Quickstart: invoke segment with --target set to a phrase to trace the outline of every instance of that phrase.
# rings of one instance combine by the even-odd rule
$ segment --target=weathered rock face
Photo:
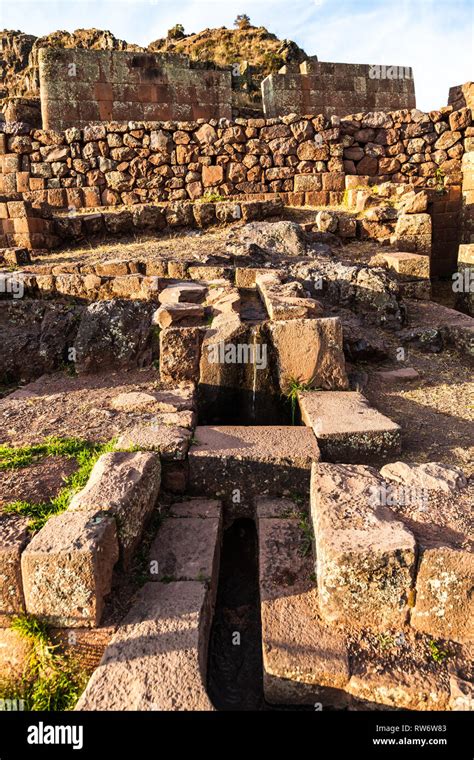
[[[358,465],[334,465],[318,463],[313,465],[311,484],[311,511],[316,543],[317,573],[320,609],[326,620],[353,626],[368,624],[385,629],[389,626],[402,626],[407,618],[409,597],[413,584],[416,557],[414,536],[395,516],[389,509],[375,503],[374,496],[382,481],[376,470]]]
[[[474,602],[472,598],[472,584],[474,576],[474,553],[472,509],[474,487],[458,468],[436,463],[425,463],[416,465],[398,462],[385,466],[381,471],[381,475],[386,478],[394,497],[392,508],[416,536],[419,554],[415,601],[411,614],[411,626],[430,635],[461,642],[473,639]]]
[[[152,358],[151,337],[151,322],[154,305],[139,302],[115,300],[113,301],[103,301],[90,304],[83,313],[74,345],[76,352],[76,368],[79,373],[99,371],[101,369],[117,368],[129,366],[141,366],[151,363]]]
[[[467,482],[463,472],[459,468],[436,463],[427,463],[416,465],[400,462],[396,462],[384,466],[380,471],[381,476],[389,480],[414,488],[441,491],[449,494],[467,486]]]
[[[396,327],[403,323],[403,312],[400,306],[399,284],[386,272],[380,269],[358,265],[349,266],[339,262],[330,255],[330,249],[325,244],[319,244],[311,248],[318,255],[311,265],[299,263],[289,267],[289,272],[304,284],[317,297],[323,294],[333,303],[352,310],[362,315],[367,322]]]
[[[19,380],[32,380],[47,372],[51,372],[69,360],[68,350],[73,344],[78,328],[79,321],[83,308],[66,304],[27,300],[0,301],[0,331],[2,335],[2,350],[0,354],[0,383],[10,383]]]
[[[342,329],[338,318],[319,318],[315,319],[296,319],[284,321],[268,322],[267,328],[276,363],[279,382],[282,392],[286,391],[289,383],[292,379],[308,385],[328,389],[344,389],[348,387],[342,343]]]
[[[273,223],[263,222],[253,222],[230,231],[227,237],[227,245],[230,252],[239,255],[244,255],[256,249],[269,253],[293,256],[305,256],[307,245],[304,233],[300,226],[292,222],[282,221]]]

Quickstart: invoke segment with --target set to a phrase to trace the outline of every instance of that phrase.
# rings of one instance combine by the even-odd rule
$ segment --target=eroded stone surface
[[[293,379],[305,384],[326,389],[344,389],[348,387],[342,343],[342,329],[338,318],[320,318],[316,319],[298,319],[268,323],[268,330],[275,354],[275,359],[277,364],[280,387],[284,393],[287,389],[288,383]]]
[[[151,422],[149,423],[136,424],[125,431],[119,438],[117,442],[117,448],[128,449],[126,448],[135,447],[146,450],[159,452],[162,459],[167,460],[183,460],[186,455],[191,437],[189,429]]]

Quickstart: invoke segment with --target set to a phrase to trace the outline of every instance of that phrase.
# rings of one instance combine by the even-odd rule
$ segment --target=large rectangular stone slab
[[[141,590],[136,601],[106,649],[100,665],[94,673],[77,705],[75,710],[138,711],[188,711],[213,709],[205,689],[206,677],[207,649],[210,621],[209,599],[205,584],[191,581],[171,583],[148,582]]]
[[[315,582],[311,578],[313,567],[312,552],[308,550],[307,539],[298,518],[264,517],[259,514],[258,525],[259,547],[259,566],[265,699],[272,704],[313,704],[319,702],[324,706],[343,706],[348,702],[343,689],[350,678],[347,646],[343,634],[326,624],[318,613],[318,592]],[[267,514],[270,507],[268,501],[259,504],[259,513]],[[279,512],[274,499],[270,511]],[[287,510],[286,499],[281,510]]]
[[[264,494],[288,495],[292,493],[304,493],[309,489],[310,470],[312,462],[319,459],[319,451],[314,434],[309,428],[286,426],[198,426],[195,431],[195,438],[189,452],[189,475],[191,493],[204,494],[217,498],[222,498],[227,516],[253,516],[253,499]]]
[[[34,537],[22,554],[21,565],[26,608],[27,612],[52,625],[60,627],[92,627],[98,625],[103,609],[105,596],[110,592],[113,567],[118,560],[119,552],[115,519],[105,513],[94,512],[67,511],[50,519]]]
[[[9,616],[24,612],[24,602],[21,572],[21,554],[29,539],[28,526],[29,522],[28,518],[10,514],[0,514],[0,626],[9,624]]]
[[[319,605],[324,618],[330,622],[346,624],[350,626],[368,626],[384,630],[390,626],[401,626],[406,622],[414,581],[416,549],[414,536],[396,517],[392,511],[379,503],[378,494],[383,481],[374,469],[358,465],[342,465],[315,463],[312,468],[311,489],[311,512],[316,544],[316,571],[319,593]]]
[[[343,339],[341,323],[338,318],[297,319],[269,322],[267,326],[276,361],[280,390],[285,393],[291,380],[296,380],[311,387],[316,387],[332,390],[348,388],[343,349]]]
[[[401,427],[373,408],[361,393],[353,391],[334,392],[330,391],[299,392],[298,399],[301,411],[302,421],[313,429],[324,459],[333,462],[360,463],[372,463],[378,459],[382,461],[399,453],[401,448]]]
[[[121,559],[124,567],[128,567],[147,521],[155,507],[160,487],[161,468],[159,455],[151,452],[109,452],[100,457],[93,469],[85,488],[73,497],[69,510],[91,511],[102,510],[109,513],[116,519]]]

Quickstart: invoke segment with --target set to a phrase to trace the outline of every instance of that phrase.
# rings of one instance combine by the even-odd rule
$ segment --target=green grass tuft
[[[16,631],[31,644],[31,653],[27,667],[21,678],[15,681],[0,684],[0,699],[23,701],[24,709],[31,711],[65,711],[73,709],[87,682],[87,676],[80,669],[73,657],[60,653],[58,646],[52,643],[45,625],[32,616],[22,615],[12,620],[11,629]]]
[[[41,445],[49,452],[75,458],[79,466],[77,471],[65,479],[65,485],[54,498],[47,502],[36,504],[24,501],[18,501],[7,504],[2,508],[5,513],[19,514],[30,518],[29,529],[33,532],[40,530],[51,516],[60,514],[67,509],[74,495],[86,485],[93,467],[101,455],[115,450],[115,439],[104,444],[94,444],[74,439],[54,439],[50,439],[50,443]],[[28,453],[28,449],[16,449]],[[33,446],[29,449],[38,448],[37,446]]]

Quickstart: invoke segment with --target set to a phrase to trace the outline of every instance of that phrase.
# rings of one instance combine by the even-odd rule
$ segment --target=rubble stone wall
[[[286,192],[301,193],[302,203],[317,205],[342,202],[346,175],[369,177],[377,181],[407,182],[416,186],[444,188],[462,183],[461,162],[463,154],[473,143],[474,129],[471,125],[471,109],[456,111],[446,107],[429,113],[413,110],[359,114],[342,119],[337,118],[288,116],[277,119],[204,120],[180,122],[106,122],[63,131],[33,130],[22,133],[18,126],[5,124],[0,139],[0,193],[36,203],[46,202],[54,208],[107,206],[155,201],[195,200],[211,193],[226,196]]]
[[[97,51],[74,49],[44,48],[39,51],[39,69],[41,102],[43,125],[44,129],[63,129],[74,126],[82,127],[90,122],[127,119],[168,120],[183,120],[231,117],[231,72],[190,68],[190,62],[186,57],[173,54],[158,54],[107,50]]]
[[[327,116],[337,115],[341,116],[358,111],[386,110],[405,108],[412,108],[416,106],[414,82],[411,68],[395,66],[373,66],[365,64],[352,64],[320,62],[309,59],[294,69],[285,66],[281,72],[270,74],[261,84],[264,113],[268,117],[274,117],[292,113],[322,113]]]

